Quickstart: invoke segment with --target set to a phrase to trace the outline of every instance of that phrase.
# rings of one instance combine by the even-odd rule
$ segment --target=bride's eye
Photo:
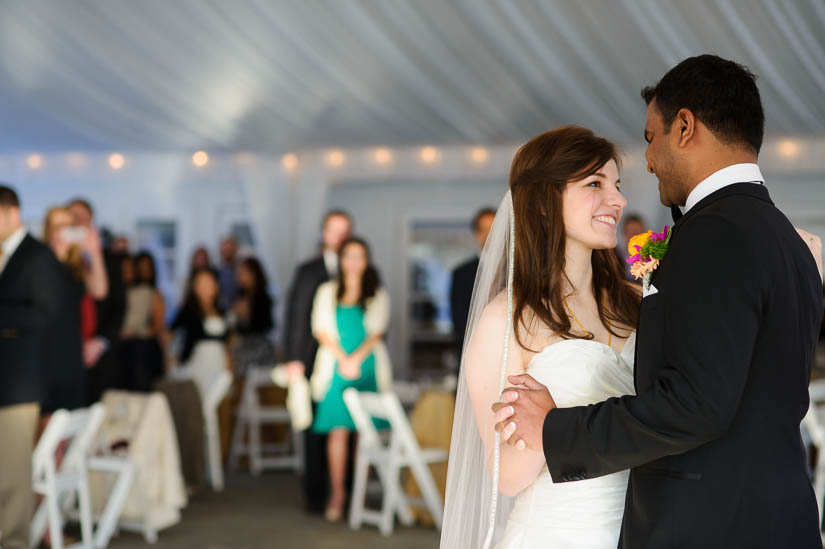
[[[593,187],[600,188],[601,186],[601,181],[599,180],[594,180],[596,181],[592,181],[587,184],[588,187]]]

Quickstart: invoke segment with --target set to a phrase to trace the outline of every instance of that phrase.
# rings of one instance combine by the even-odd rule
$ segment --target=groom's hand
[[[497,423],[495,428],[509,444],[519,449],[529,448],[542,451],[542,431],[545,418],[548,412],[557,407],[548,389],[526,373],[518,376],[509,376],[508,381],[515,386],[507,388],[501,395],[501,401],[494,404],[492,408]]]

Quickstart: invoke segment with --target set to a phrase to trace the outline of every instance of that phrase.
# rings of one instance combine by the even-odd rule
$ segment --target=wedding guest
[[[60,275],[60,301],[57,318],[48,346],[46,394],[41,404],[41,415],[48,415],[60,408],[73,409],[82,407],[87,403],[86,392],[87,379],[83,361],[82,304],[86,293],[94,299],[103,299],[107,293],[107,279],[99,232],[94,228],[74,227],[74,215],[65,207],[53,207],[47,213],[44,224],[43,239],[50,247],[61,264]]]
[[[348,388],[373,392],[391,390],[391,365],[383,339],[389,319],[389,297],[380,284],[377,272],[371,263],[368,245],[360,238],[350,238],[341,245],[339,256],[339,271],[337,280],[324,283],[319,287],[314,300],[312,315],[313,333],[320,344],[311,381],[313,398],[318,404],[312,430],[319,434],[328,434],[327,447],[331,493],[325,512],[327,520],[336,521],[341,518],[346,496],[345,489],[350,433],[355,432],[355,426],[343,400],[343,391]],[[376,420],[376,428],[387,428],[386,422]]]
[[[313,300],[319,286],[326,281],[338,275],[338,251],[342,242],[350,236],[353,224],[350,215],[340,210],[334,210],[327,213],[322,224],[322,249],[319,255],[298,266],[293,277],[286,304],[285,324],[284,328],[285,336],[284,346],[288,362],[287,366],[293,373],[311,376],[318,346],[311,329],[311,316]],[[303,479],[304,505],[308,512],[320,514],[324,512],[326,495],[325,484],[326,471],[325,438],[317,435],[310,429],[306,429],[304,436],[304,456],[305,460]]]
[[[237,257],[238,253],[238,243],[234,237],[228,236],[221,241],[220,246],[220,255],[221,263],[219,267],[220,299],[221,306],[226,310],[230,310],[237,296],[238,290],[235,276],[235,272],[238,261]]]
[[[615,249],[617,256],[626,270],[628,279],[635,282],[639,282],[630,274],[630,265],[626,260],[629,256],[628,244],[631,238],[639,234],[645,233],[648,229],[643,217],[639,214],[631,213],[624,216],[622,227],[622,237],[619,241],[618,245]]]
[[[178,311],[171,325],[171,331],[180,331],[183,337],[183,342],[178,357],[178,364],[184,364],[190,360],[197,344],[203,340],[226,342],[228,336],[228,332],[219,301],[219,285],[217,272],[210,268],[198,268],[193,273],[190,289],[181,307]]]
[[[178,368],[187,374],[187,380],[176,380],[164,379],[155,386],[164,393],[169,401],[178,436],[183,473],[188,485],[197,490],[205,484],[204,424],[201,405],[205,391],[217,371],[229,368],[227,344],[228,332],[219,303],[219,287],[217,273],[211,268],[199,268],[194,271],[189,290],[169,329],[182,336],[182,345],[177,357]]]
[[[236,270],[236,278],[238,293],[233,309],[234,324],[239,338],[233,350],[235,374],[242,377],[250,365],[268,365],[275,362],[275,352],[268,335],[274,327],[272,313],[273,301],[269,294],[268,281],[260,261],[253,257],[247,257],[240,262]]]
[[[162,376],[164,370],[163,357],[159,340],[164,329],[165,307],[163,296],[157,288],[155,262],[151,254],[145,251],[140,253],[133,259],[124,260],[122,267],[123,280],[126,287],[126,309],[119,348],[120,363],[125,375],[125,389],[140,392],[150,392],[156,380]]]
[[[3,547],[7,549],[29,549],[29,526],[33,513],[34,499],[31,487],[31,472],[32,454],[40,408],[39,403],[44,395],[44,380],[53,327],[58,317],[61,302],[62,268],[49,247],[30,236],[22,224],[18,195],[10,187],[0,184],[0,439],[3,445],[0,473],[0,529]]]
[[[104,249],[104,260],[108,289],[104,297],[96,298],[97,320],[97,330],[95,337],[85,342],[83,346],[84,364],[91,369],[88,374],[89,384],[87,388],[88,403],[98,402],[104,390],[117,386],[121,375],[118,364],[116,349],[125,311],[125,290],[121,279],[120,264],[125,254]],[[94,210],[86,199],[76,198],[69,203],[68,208],[74,216],[74,226],[93,230]],[[84,257],[84,261],[88,262],[88,257]]]
[[[190,262],[190,267],[189,274],[193,274],[196,269],[205,268],[210,268],[212,265],[209,253],[206,247],[202,246],[198,246],[193,253]]]
[[[113,238],[111,242],[110,249],[112,252],[124,255],[125,257],[129,252],[129,244],[128,240],[126,236],[121,235]]]
[[[479,255],[475,254],[472,258],[463,263],[453,271],[450,294],[451,314],[459,359],[461,357],[473,288],[479,264]],[[478,211],[474,217],[471,228],[480,252],[484,247],[495,217],[495,209],[487,207]]]

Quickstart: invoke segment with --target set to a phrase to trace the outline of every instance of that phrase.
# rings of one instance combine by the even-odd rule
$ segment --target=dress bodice
[[[524,549],[536,547],[551,549],[612,549],[617,546],[623,513],[628,476],[627,470],[597,478],[572,482],[554,483],[545,465],[533,484],[521,492],[516,497],[503,538],[495,545],[499,549]],[[532,359],[527,368],[527,373],[548,388],[558,407],[580,406],[598,403],[612,397],[634,394],[633,367],[636,336],[633,332],[620,352],[600,342],[579,339],[565,340],[547,346]]]

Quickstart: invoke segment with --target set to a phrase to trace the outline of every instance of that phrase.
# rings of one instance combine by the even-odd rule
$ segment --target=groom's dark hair
[[[728,144],[746,144],[758,154],[763,141],[765,117],[755,75],[745,66],[717,56],[707,54],[685,59],[666,74],[655,86],[645,87],[640,93],[648,105],[656,98],[656,106],[661,114],[666,130],[670,128],[679,110],[683,108],[688,109],[721,141]]]

